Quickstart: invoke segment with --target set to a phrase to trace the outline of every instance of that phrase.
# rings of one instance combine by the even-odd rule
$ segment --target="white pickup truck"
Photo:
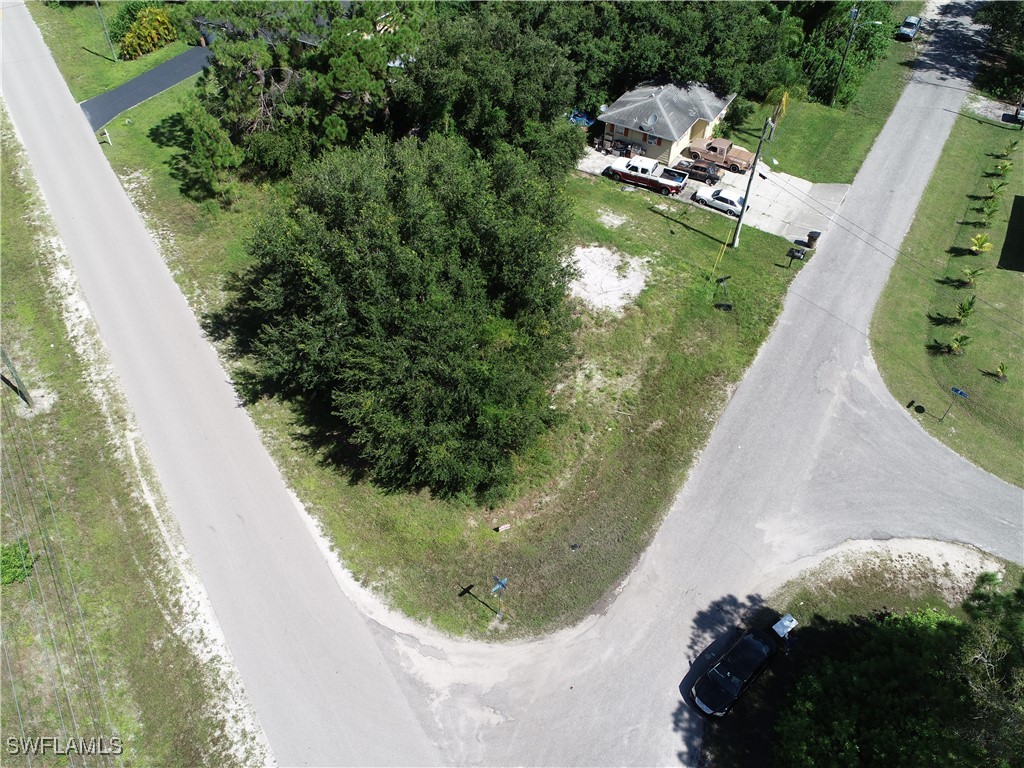
[[[625,181],[645,187],[666,196],[680,193],[686,186],[686,174],[672,169],[666,169],[654,160],[641,157],[633,158],[618,158],[606,170],[606,174],[616,181]]]

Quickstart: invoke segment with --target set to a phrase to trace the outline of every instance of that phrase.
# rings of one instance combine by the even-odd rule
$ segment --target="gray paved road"
[[[814,258],[796,279],[777,329],[737,391],[707,448],[648,552],[606,614],[536,643],[495,646],[448,641],[376,608],[371,631],[331,586],[317,553],[303,537],[276,474],[232,395],[212,354],[149,243],[69,98],[57,98],[54,72],[41,87],[35,70],[50,66],[35,37],[22,27],[8,46],[9,5],[4,9],[4,90],[72,254],[208,589],[277,757],[287,761],[405,763],[436,758],[415,719],[427,713],[428,730],[446,763],[507,765],[668,765],[691,760],[702,725],[682,703],[678,685],[693,679],[690,661],[794,562],[854,537],[920,536],[964,541],[1022,562],[1022,492],[979,470],[927,436],[883,387],[870,355],[865,329],[892,262],[886,256],[904,235],[963,97],[962,57],[975,43],[954,18],[968,10],[952,3],[937,35]],[[888,174],[893,154],[906,158],[900,175]],[[116,230],[106,225],[107,207],[121,211]],[[61,171],[82,168],[71,183]]]
[[[377,764],[387,765],[436,763],[439,758],[402,693],[368,623],[342,594],[247,415],[238,405],[225,374],[103,154],[80,108],[74,103],[23,3],[3,2],[0,29],[3,98],[14,121],[149,448],[164,489],[182,529],[242,677],[277,759],[284,765]]]

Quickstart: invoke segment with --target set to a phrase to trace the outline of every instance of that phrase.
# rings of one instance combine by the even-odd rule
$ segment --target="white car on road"
[[[723,188],[713,188],[705,186],[698,188],[692,198],[702,205],[714,208],[729,215],[738,217],[744,208],[745,202],[745,197],[735,190]]]

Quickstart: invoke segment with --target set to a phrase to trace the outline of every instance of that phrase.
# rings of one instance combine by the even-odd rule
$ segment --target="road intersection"
[[[682,701],[678,688],[694,655],[794,567],[849,539],[921,537],[964,542],[1024,562],[1022,491],[978,469],[927,435],[889,394],[875,368],[866,334],[873,309],[970,82],[962,58],[977,43],[966,23],[970,6],[950,3],[935,37],[814,256],[793,283],[777,327],[738,388],[648,551],[605,610],[572,628],[529,643],[489,644],[449,639],[386,610],[355,584],[311,530],[311,521],[286,488],[215,356],[70,94],[21,2],[5,2],[1,22],[3,95],[142,430],[160,478],[275,756],[281,765],[377,764],[666,765],[692,762],[703,724]],[[901,175],[889,174],[893,154],[904,159]]]

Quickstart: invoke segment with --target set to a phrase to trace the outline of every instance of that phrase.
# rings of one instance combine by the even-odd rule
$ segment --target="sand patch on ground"
[[[580,246],[575,249],[574,260],[581,275],[570,284],[571,293],[596,309],[609,311],[615,314],[621,314],[625,308],[643,289],[649,274],[648,266],[645,260],[634,258],[602,246]]]
[[[627,222],[627,218],[608,210],[602,209],[599,212],[599,219],[601,223],[610,228],[616,228]]]
[[[982,551],[964,544],[926,539],[892,539],[883,541],[871,540],[850,540],[833,549],[812,557],[799,560],[773,579],[773,588],[779,588],[772,601],[781,603],[802,586],[811,586],[851,578],[866,570],[884,571],[894,589],[904,585],[918,584],[935,588],[951,606],[961,603],[971,591],[978,575],[987,571],[1003,574],[1003,567],[997,559]]]

